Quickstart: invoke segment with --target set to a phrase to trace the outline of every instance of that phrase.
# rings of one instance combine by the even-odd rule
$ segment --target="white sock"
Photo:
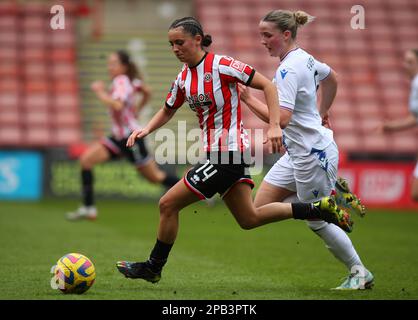
[[[318,236],[322,238],[330,252],[347,267],[350,272],[352,271],[354,266],[359,266],[364,267],[350,239],[347,235],[342,229],[335,225],[321,220],[316,221],[306,221],[311,230],[315,232]]]

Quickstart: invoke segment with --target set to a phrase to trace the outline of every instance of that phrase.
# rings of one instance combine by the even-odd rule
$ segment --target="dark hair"
[[[198,20],[193,17],[185,17],[176,20],[170,25],[169,30],[176,28],[181,27],[188,33],[194,36],[198,34],[202,36],[202,41],[201,43],[202,47],[208,47],[211,45],[212,41],[212,37],[208,34],[205,35],[202,27]]]
[[[418,59],[418,49],[410,49],[410,51],[414,53],[416,57],[417,61]]]
[[[138,68],[135,63],[131,61],[130,55],[124,50],[119,50],[115,52],[118,56],[119,60],[123,65],[127,67],[127,75],[131,81],[137,78],[141,80],[143,80],[142,74],[140,73]]]

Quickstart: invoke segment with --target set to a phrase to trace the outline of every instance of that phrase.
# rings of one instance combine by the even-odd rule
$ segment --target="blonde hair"
[[[276,27],[283,32],[289,30],[291,34],[292,39],[296,39],[298,26],[302,26],[314,20],[316,18],[303,11],[296,11],[294,12],[286,10],[273,10],[263,17],[261,21],[271,22],[275,23]]]

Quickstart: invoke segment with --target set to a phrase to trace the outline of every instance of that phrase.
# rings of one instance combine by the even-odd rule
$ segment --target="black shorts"
[[[237,183],[243,182],[249,184],[253,189],[254,183],[248,171],[248,165],[241,161],[226,163],[219,161],[213,161],[213,159],[208,156],[205,163],[196,165],[187,172],[184,177],[184,182],[189,189],[201,199],[207,199],[213,197],[217,192],[223,198],[233,186]]]
[[[109,136],[102,139],[101,144],[107,148],[111,155],[111,159],[119,159],[125,157],[133,164],[138,167],[142,166],[148,162],[152,158],[149,153],[145,144],[144,139],[137,139],[134,145],[130,148],[126,146],[127,138],[117,139],[113,136]]]

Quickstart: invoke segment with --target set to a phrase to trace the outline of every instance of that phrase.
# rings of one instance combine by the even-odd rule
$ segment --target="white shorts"
[[[290,157],[288,153],[281,157],[272,167],[264,178],[264,181],[275,186],[296,192],[298,197],[301,202],[310,202],[318,200],[323,197],[331,194],[335,188],[335,184],[337,179],[338,161],[338,149],[334,141],[323,150],[316,152],[304,157]]]
[[[418,161],[417,163],[414,170],[413,174],[414,178],[418,179]]]

